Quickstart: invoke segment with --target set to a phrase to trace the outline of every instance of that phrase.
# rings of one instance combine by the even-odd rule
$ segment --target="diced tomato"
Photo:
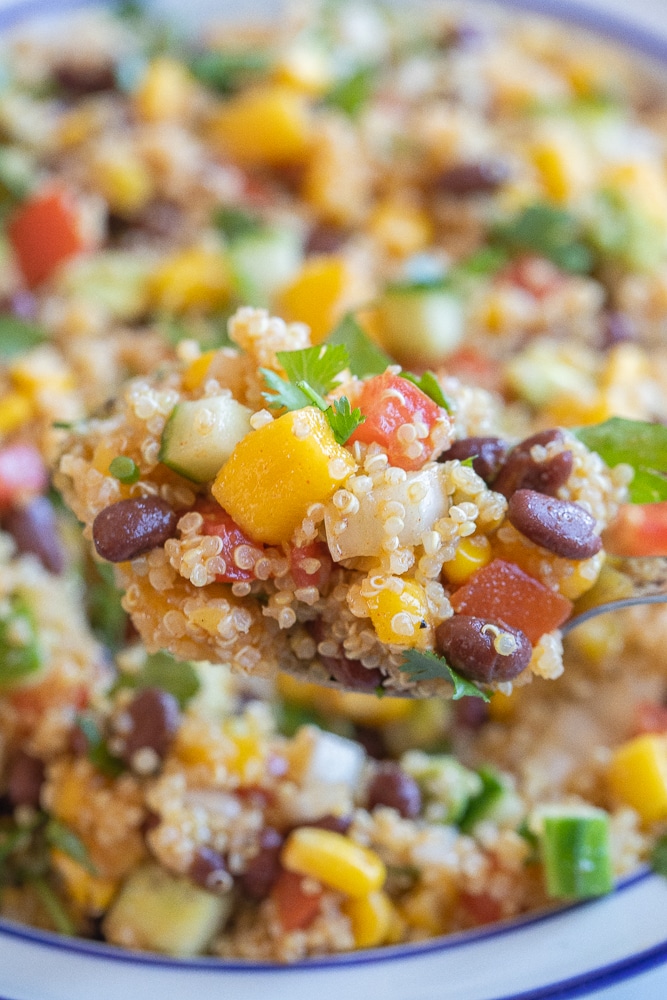
[[[635,735],[663,733],[667,733],[667,706],[651,701],[642,701],[635,706],[634,713],[634,722],[633,731]]]
[[[349,439],[350,443],[357,441],[368,444],[375,442],[385,448],[391,465],[407,470],[417,470],[436,454],[440,446],[434,438],[434,430],[449,423],[448,413],[410,381],[400,376],[386,372],[365,381],[355,402],[366,418]],[[417,437],[411,437],[410,427],[417,429]]]
[[[455,376],[465,383],[475,385],[493,392],[501,393],[504,385],[503,372],[502,366],[493,358],[472,347],[463,347],[447,357],[443,370],[448,374]]]
[[[26,282],[31,288],[48,279],[62,263],[83,249],[86,244],[81,230],[80,217],[72,200],[64,190],[52,190],[34,196],[22,204],[9,222],[8,229],[9,238]]]
[[[514,564],[496,558],[486,566],[472,574],[463,586],[456,590],[451,597],[451,603],[456,613],[500,621],[524,632],[533,645],[545,634],[558,628],[571,616],[573,603],[529,575]]]
[[[460,903],[470,916],[476,926],[489,924],[497,922],[502,918],[503,914],[502,906],[500,902],[488,893],[485,892],[473,894],[463,892],[460,897]]]
[[[525,255],[515,260],[499,273],[498,280],[516,285],[529,293],[536,299],[540,300],[560,290],[566,280],[564,273],[554,264],[546,258],[533,255]]]
[[[631,557],[653,556],[667,556],[667,501],[646,504],[622,504],[617,516],[603,534],[603,542],[606,551],[615,555]]]
[[[44,492],[48,484],[48,473],[40,452],[31,444],[17,443],[0,449],[0,511],[16,503],[18,499]]]
[[[271,891],[271,897],[275,904],[280,922],[284,931],[288,932],[305,928],[310,925],[319,912],[322,891],[306,892],[303,887],[304,876],[283,869]]]
[[[324,589],[330,577],[332,568],[332,560],[327,546],[322,542],[316,541],[305,546],[291,549],[289,556],[291,574],[296,588],[316,587],[320,592]],[[314,567],[315,561],[319,562],[319,567]]]
[[[214,503],[201,503],[195,509],[205,518],[202,530],[205,535],[216,536],[222,540],[222,548],[219,554],[226,564],[226,571],[216,576],[217,582],[233,582],[250,581],[255,579],[254,564],[261,555],[263,548],[250,539],[223,508]],[[240,567],[237,562],[237,550],[243,547]],[[252,566],[246,565],[245,558],[253,561]]]

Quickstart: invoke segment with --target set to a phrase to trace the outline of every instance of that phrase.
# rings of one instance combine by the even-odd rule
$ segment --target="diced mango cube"
[[[153,182],[148,168],[140,157],[130,148],[119,148],[106,150],[95,158],[92,169],[92,182],[107,202],[111,210],[120,215],[134,215],[146,206],[153,194]]]
[[[367,598],[367,605],[372,623],[381,642],[410,648],[424,645],[430,634],[428,602],[423,587],[414,580],[398,581],[396,577],[391,579],[402,583],[401,591],[388,587]]]
[[[310,118],[308,104],[303,95],[293,88],[282,84],[266,84],[243,92],[221,105],[211,123],[211,137],[221,152],[240,164],[278,166],[300,163],[304,159],[310,144]]]
[[[305,323],[310,327],[312,342],[316,344],[324,339],[344,313],[349,302],[353,279],[347,262],[341,257],[334,255],[311,257],[291,282],[280,291],[277,301],[277,311],[288,321],[297,321]]]
[[[313,878],[328,887],[352,897],[361,897],[381,889],[386,877],[386,868],[379,855],[342,834],[314,827],[302,826],[293,831],[287,839],[281,853],[281,861],[284,867],[290,871]]]
[[[387,198],[376,206],[369,220],[370,232],[389,254],[405,257],[423,250],[432,241],[434,233],[430,217],[420,205],[395,198]]]
[[[193,247],[174,254],[161,263],[152,276],[150,283],[150,294],[155,307],[166,312],[181,313],[190,310],[210,311],[224,306],[229,299],[231,288],[229,268],[225,255],[220,251],[197,247]]]
[[[10,391],[0,401],[0,434],[10,433],[27,422],[33,416],[33,405],[29,397],[25,393]]]
[[[194,80],[183,63],[169,56],[160,56],[152,60],[134,95],[135,106],[139,117],[147,121],[179,120],[185,116],[190,106],[195,89]]]
[[[182,379],[183,388],[187,391],[194,391],[200,387],[205,380],[213,359],[217,353],[216,349],[212,349],[203,353],[189,364],[184,373]]]
[[[118,882],[114,879],[100,877],[92,873],[64,852],[53,849],[51,853],[51,860],[56,870],[65,883],[67,894],[83,912],[96,916],[101,915],[108,907],[118,887]]]
[[[312,504],[326,501],[341,483],[356,467],[352,454],[337,443],[324,413],[312,406],[301,410],[289,412],[249,434],[239,442],[213,484],[212,492],[219,503],[250,538],[270,544],[279,544],[289,541]]]
[[[660,734],[643,734],[623,744],[615,751],[607,772],[607,781],[612,794],[622,802],[635,809],[645,824],[650,824],[667,818],[667,737]]]

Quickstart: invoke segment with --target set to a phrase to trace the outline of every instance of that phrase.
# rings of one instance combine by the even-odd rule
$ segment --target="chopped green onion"
[[[123,455],[124,456],[116,456],[111,462],[109,466],[109,471],[111,475],[125,485],[130,485],[136,483],[139,479],[141,474],[138,466],[133,459]]]
[[[24,597],[18,593],[11,597],[9,611],[0,621],[0,689],[10,685],[39,670],[42,664],[42,653],[39,645],[33,612]]]

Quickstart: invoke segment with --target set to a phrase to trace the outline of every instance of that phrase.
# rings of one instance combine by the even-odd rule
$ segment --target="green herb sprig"
[[[467,696],[480,698],[486,702],[490,702],[490,695],[472,682],[464,678],[451,668],[445,659],[433,652],[410,649],[405,652],[404,661],[400,668],[410,679],[417,682],[438,679],[444,679],[449,681],[454,685],[453,701]]]

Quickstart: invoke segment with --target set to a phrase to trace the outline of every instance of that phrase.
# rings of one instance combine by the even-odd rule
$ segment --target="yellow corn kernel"
[[[521,696],[521,688],[514,688],[510,694],[505,694],[499,691],[494,692],[489,703],[489,716],[492,721],[502,723],[511,721],[516,715],[517,709]]]
[[[88,794],[88,789],[75,768],[69,767],[61,774],[58,782],[53,789],[53,798],[51,804],[51,810],[56,817],[66,824],[74,826],[80,817]]]
[[[296,44],[283,53],[273,70],[273,78],[276,83],[283,84],[298,90],[312,97],[318,97],[324,94],[331,86],[333,77],[331,65],[324,52],[314,47],[302,44]]]
[[[359,725],[381,728],[402,720],[413,713],[414,701],[404,698],[380,698],[375,695],[332,690],[323,688],[319,685],[312,685],[316,692],[314,703],[322,714],[335,714],[340,715]]]
[[[104,117],[97,106],[84,104],[68,112],[61,118],[56,135],[57,141],[61,148],[67,149],[79,145],[99,133],[103,127]]]
[[[81,911],[96,916],[102,914],[108,907],[118,888],[118,881],[94,875],[75,860],[60,850],[54,849],[51,853],[51,859],[56,870],[64,882],[67,895]]]
[[[379,891],[375,891],[366,896],[348,898],[342,905],[342,912],[349,918],[356,948],[368,948],[380,946],[386,942],[394,923],[393,916],[394,907],[386,893]]]
[[[404,647],[414,647],[424,645],[428,640],[431,630],[427,599],[423,587],[414,580],[403,581],[403,586],[400,593],[386,587],[366,600],[371,620],[380,641],[387,644],[395,644]]]
[[[227,260],[221,251],[193,247],[172,255],[162,262],[152,276],[148,286],[154,307],[169,312],[181,313],[190,310],[210,311],[224,306],[229,299],[231,288],[230,274]]]
[[[182,62],[167,56],[161,56],[152,60],[134,95],[135,106],[139,117],[147,121],[181,120],[185,117],[191,104],[195,89],[194,80]]]
[[[419,252],[430,244],[434,235],[433,225],[429,216],[419,205],[391,197],[379,203],[371,214],[368,225],[370,233],[384,248],[389,253],[396,256],[403,257]]]
[[[22,392],[10,391],[0,399],[0,434],[10,433],[30,420],[33,414],[33,405],[29,397]]]
[[[480,535],[473,535],[460,539],[455,556],[443,564],[443,571],[448,581],[456,585],[462,584],[469,576],[489,563],[492,558],[491,546],[487,537]]]
[[[629,576],[615,568],[608,559],[603,564],[599,574],[593,586],[576,602],[575,613],[579,613],[613,600],[622,599],[631,595],[633,591],[633,583]]]
[[[109,467],[114,458],[119,454],[117,445],[108,442],[104,440],[100,440],[96,445],[92,457],[91,464],[94,469],[105,476],[110,475],[109,471]]]
[[[592,664],[601,665],[612,662],[622,655],[624,643],[624,631],[622,626],[613,616],[604,615],[585,622],[579,626],[573,631],[568,640],[570,648],[574,647],[581,658]]]
[[[287,839],[281,853],[281,863],[289,870],[316,880],[323,885],[352,897],[362,897],[378,890],[383,886],[386,876],[385,864],[375,852],[338,833],[317,828],[304,826],[293,831]]]
[[[236,522],[252,539],[270,544],[279,544],[289,541],[311,504],[326,501],[341,483],[356,467],[352,454],[337,443],[324,413],[312,406],[301,410],[289,412],[252,432],[240,441],[219,473],[212,487],[214,497]]]
[[[276,310],[285,320],[304,322],[310,327],[312,342],[316,344],[325,338],[346,310],[349,303],[352,278],[349,267],[343,258],[333,255],[311,257],[289,284],[280,291],[277,299]]]
[[[202,353],[198,358],[197,358],[189,364],[183,374],[182,381],[183,388],[187,391],[193,391],[199,388],[205,380],[213,359],[218,352],[214,349]]]
[[[427,885],[418,885],[403,897],[398,908],[401,916],[409,926],[426,932],[430,935],[436,936],[449,930],[451,922],[451,913],[456,900],[456,886],[448,884],[443,886]]]
[[[211,123],[211,138],[224,154],[241,164],[275,166],[298,164],[303,160],[310,145],[310,118],[308,104],[303,95],[293,88],[282,84],[267,84],[242,92],[220,106]]]
[[[635,809],[645,824],[667,819],[667,736],[656,734],[645,734],[637,737],[620,746],[614,753],[607,772],[607,781],[612,794],[621,801]]]
[[[580,194],[589,179],[589,170],[582,151],[574,141],[564,141],[546,140],[535,144],[531,151],[531,158],[538,172],[546,194],[557,201],[562,202]]]
[[[583,96],[591,95],[595,96],[609,91],[614,87],[613,70],[611,73],[608,62],[597,57],[592,57],[578,54],[569,58],[563,68],[564,75],[576,94]]]
[[[601,552],[586,560],[574,561],[570,564],[571,572],[560,574],[558,580],[558,590],[562,595],[570,600],[575,601],[592,589],[598,578],[605,561],[605,554]]]
[[[149,170],[142,160],[131,148],[107,149],[95,159],[92,169],[92,183],[108,203],[111,210],[120,215],[133,215],[139,212],[147,205],[153,194],[153,184]]]

